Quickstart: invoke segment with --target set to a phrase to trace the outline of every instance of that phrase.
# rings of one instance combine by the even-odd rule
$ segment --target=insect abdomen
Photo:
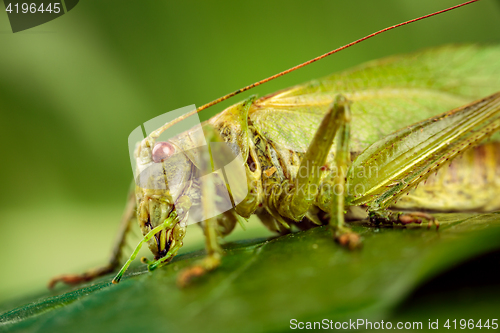
[[[402,197],[394,207],[403,209],[422,209],[440,211],[475,211],[486,212],[500,209],[500,174],[500,142],[490,142],[473,148],[465,152],[462,157],[457,158],[434,174],[407,195]]]

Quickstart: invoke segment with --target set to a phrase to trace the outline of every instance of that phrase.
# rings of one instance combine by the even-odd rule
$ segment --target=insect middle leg
[[[354,249],[360,245],[360,237],[344,224],[344,216],[345,176],[349,160],[350,118],[349,100],[339,94],[335,99],[329,111],[324,118],[300,164],[296,179],[296,183],[292,189],[291,193],[286,194],[276,210],[282,215],[297,221],[302,219],[311,208],[314,203],[323,210],[330,213],[330,224],[335,238],[340,244]],[[334,165],[334,171],[323,177],[323,170],[332,146],[336,142]]]
[[[214,217],[202,222],[202,226],[205,237],[205,248],[207,253],[205,257],[184,270],[178,275],[177,282],[178,286],[182,288],[190,284],[192,280],[204,275],[208,272],[213,270],[220,266],[222,257],[224,253],[219,243],[219,238],[220,238],[230,233],[234,228],[238,220],[237,214],[234,210],[230,210],[216,217]]]
[[[200,197],[203,214],[203,216],[212,216],[207,219],[202,221],[202,227],[205,238],[205,244],[206,256],[183,271],[178,276],[177,283],[179,287],[186,287],[195,278],[199,277],[215,269],[220,265],[223,254],[223,250],[219,243],[219,238],[233,229],[237,221],[234,210],[227,211],[218,216],[214,216],[214,212],[218,212],[217,205],[217,193],[216,184],[207,177],[199,177],[201,193]],[[214,152],[204,151],[205,156],[199,160],[203,165],[204,170],[211,170],[213,161],[212,154],[220,153],[220,151]],[[215,142],[223,142],[222,138],[215,133],[211,133],[211,139]],[[211,175],[215,175],[214,171]]]

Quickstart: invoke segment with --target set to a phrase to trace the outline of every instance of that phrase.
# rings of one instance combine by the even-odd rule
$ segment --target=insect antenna
[[[333,50],[293,67],[242,88],[239,89],[206,104],[186,114],[171,121],[171,122],[162,128],[164,130],[201,111],[215,105],[241,93],[277,78],[315,62],[340,51],[387,31],[418,21],[443,13],[453,10],[478,1],[480,0],[471,0],[458,5],[457,5],[432,13],[394,25],[387,27]]]

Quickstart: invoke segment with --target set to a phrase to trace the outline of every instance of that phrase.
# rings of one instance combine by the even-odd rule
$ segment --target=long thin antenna
[[[357,40],[331,51],[298,65],[283,71],[279,73],[247,86],[226,95],[210,102],[170,122],[169,127],[201,111],[228,99],[241,93],[248,90],[282,76],[303,67],[315,62],[340,51],[373,37],[382,33],[396,28],[405,25],[433,16],[479,1],[480,0],[471,0],[464,3],[420,17],[394,25],[375,32]]]

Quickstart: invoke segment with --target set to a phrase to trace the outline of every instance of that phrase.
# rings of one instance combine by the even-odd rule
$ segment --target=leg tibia
[[[338,95],[335,99],[326,115],[323,119],[299,166],[295,181],[289,186],[290,190],[280,192],[279,198],[271,198],[268,201],[277,203],[276,208],[277,212],[282,216],[299,222],[313,204],[318,192],[320,185],[322,171],[335,139],[337,136],[339,141],[349,140],[345,137],[346,129],[346,123],[350,117],[349,112],[349,103],[342,95]],[[338,157],[342,159],[343,153],[340,153]]]
[[[331,215],[329,224],[332,229],[332,232],[336,241],[343,246],[353,249],[357,248],[361,246],[361,241],[360,237],[345,225],[345,216],[344,218],[345,204],[344,200],[346,193],[346,173],[349,161],[350,153],[349,149],[350,131],[350,113],[347,107],[344,116],[344,122],[340,128],[336,138],[337,142],[335,154],[335,175],[333,178],[333,188],[330,188],[331,202]]]

